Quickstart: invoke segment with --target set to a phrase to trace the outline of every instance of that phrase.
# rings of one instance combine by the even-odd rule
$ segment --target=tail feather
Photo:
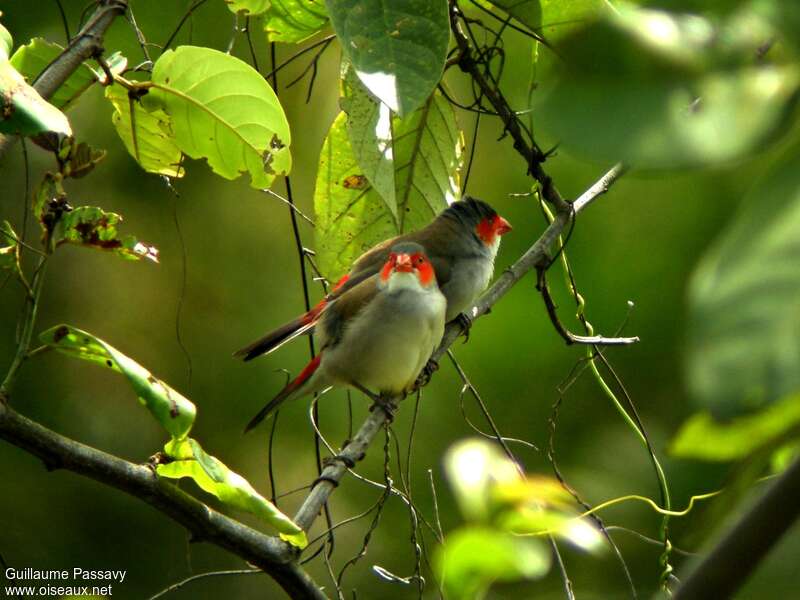
[[[259,412],[247,425],[245,429],[245,434],[259,424],[275,410],[281,403],[290,398],[306,391],[301,389],[308,381],[318,368],[320,364],[322,352],[310,361],[297,377],[289,383],[263,408]]]
[[[249,361],[263,354],[270,354],[287,343],[302,335],[313,333],[317,320],[327,305],[327,301],[323,300],[308,312],[276,329],[234,353],[234,357]]]

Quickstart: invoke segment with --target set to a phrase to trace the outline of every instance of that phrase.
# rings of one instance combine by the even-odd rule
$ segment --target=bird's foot
[[[467,343],[469,339],[471,326],[473,321],[467,314],[462,312],[453,320],[461,326],[461,332],[465,338],[464,343]]]
[[[391,423],[394,419],[394,414],[398,407],[396,401],[390,397],[379,396],[370,407],[370,412],[373,412],[377,408],[382,409],[386,416],[387,421]]]
[[[413,389],[414,391],[428,384],[431,378],[433,373],[439,369],[439,365],[437,361],[431,358],[428,361],[415,382]]]

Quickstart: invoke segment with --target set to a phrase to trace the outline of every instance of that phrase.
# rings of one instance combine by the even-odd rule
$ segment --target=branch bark
[[[678,588],[673,596],[674,600],[689,600],[699,598],[729,598],[739,589],[772,548],[800,517],[800,459],[797,459],[772,485],[748,512],[731,528],[711,551],[701,561]]]
[[[37,78],[33,86],[43,98],[49,99],[62,84],[77,70],[84,61],[95,56],[102,51],[102,44],[106,31],[116,17],[123,14],[127,9],[127,0],[99,0],[97,8],[86,24],[70,42],[68,46]],[[0,160],[16,140],[17,136],[6,136],[0,135]]]
[[[192,532],[193,540],[210,542],[227,550],[261,569],[273,577],[289,596],[296,599],[323,600],[326,596],[296,561],[296,555],[289,546],[276,537],[263,534],[215,511],[159,477],[147,466],[135,464],[72,440],[29,420],[12,409],[0,398],[0,438],[40,458],[49,470],[63,468],[123,491],[154,507]]]

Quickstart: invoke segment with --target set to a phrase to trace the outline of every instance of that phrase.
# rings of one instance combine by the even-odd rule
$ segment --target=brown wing
[[[328,307],[324,312],[317,326],[316,330],[322,339],[323,347],[335,346],[341,339],[345,326],[373,299],[377,292],[378,274],[373,276],[352,287],[339,295]]]

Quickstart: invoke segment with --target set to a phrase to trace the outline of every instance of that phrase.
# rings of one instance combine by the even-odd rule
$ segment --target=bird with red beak
[[[315,393],[336,385],[349,385],[377,396],[389,397],[404,394],[412,389],[420,373],[442,338],[445,324],[446,300],[438,287],[434,268],[421,245],[410,242],[403,242],[392,246],[380,272],[339,294],[317,321],[316,331],[321,347],[320,353],[250,421],[246,430],[252,429],[284,401]]]
[[[344,294],[380,271],[394,246],[405,241],[423,245],[433,267],[440,290],[447,300],[446,317],[447,322],[459,317],[488,285],[493,275],[495,258],[499,248],[501,237],[512,229],[508,221],[496,213],[494,209],[483,201],[468,196],[452,204],[423,229],[387,240],[375,246],[357,259],[348,274],[344,276],[327,296],[308,312],[269,333],[234,354],[248,361],[260,355],[270,353],[300,335],[312,333],[324,313]]]

